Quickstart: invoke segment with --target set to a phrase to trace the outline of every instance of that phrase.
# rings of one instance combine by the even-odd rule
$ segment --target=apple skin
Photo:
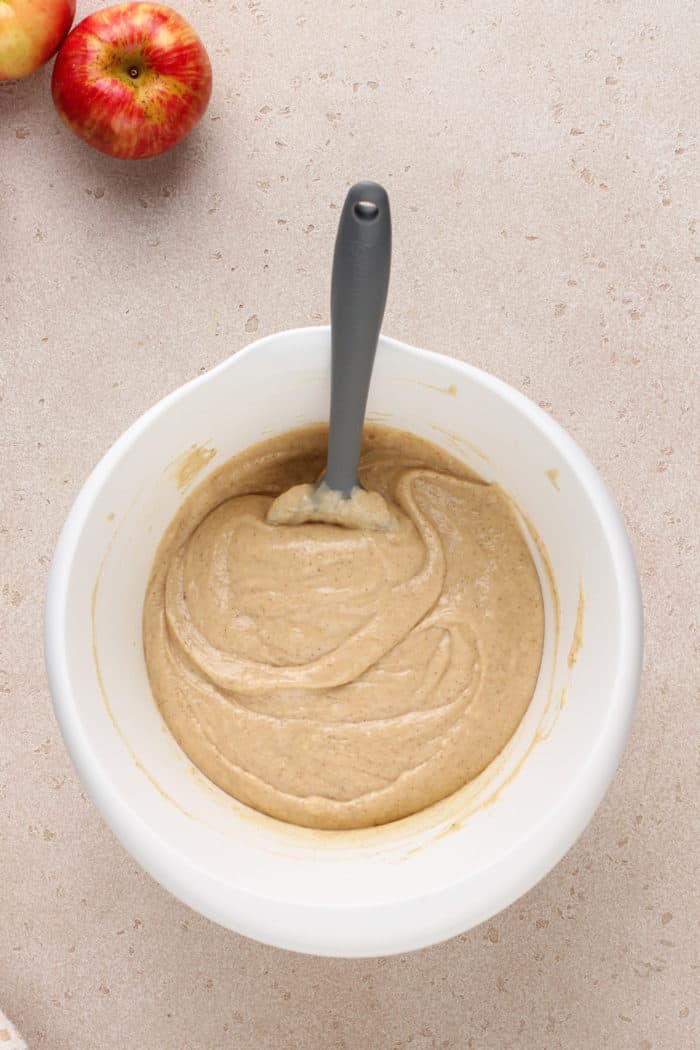
[[[121,4],[98,11],[84,19],[69,35],[60,50],[54,66],[52,81],[53,100],[62,119],[73,132],[96,149],[117,158],[140,159],[157,155],[173,147],[189,134],[205,112],[211,94],[212,74],[206,50],[191,26],[175,11],[163,5],[147,2]]]
[[[70,28],[75,14],[76,0],[0,0],[0,81],[22,78],[34,72],[49,60],[58,48]]]

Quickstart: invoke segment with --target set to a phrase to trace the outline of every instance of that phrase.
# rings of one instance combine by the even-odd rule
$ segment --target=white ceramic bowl
[[[46,661],[57,717],[79,776],[105,819],[140,864],[177,897],[220,924],[269,944],[305,952],[344,956],[382,955],[425,946],[463,931],[490,917],[532,887],[569,849],[593,815],[621,758],[635,704],[640,672],[642,635],[640,594],[633,556],[618,513],[596,472],[572,439],[545,413],[508,385],[463,363],[382,338],[368,405],[369,418],[412,431],[457,454],[487,480],[495,480],[510,493],[541,541],[532,543],[546,600],[546,645],[538,687],[524,720],[506,749],[475,782],[420,815],[363,832],[314,832],[261,816],[222,793],[199,773],[170,736],[150,695],[142,650],[141,617],[145,585],[159,539],[189,490],[228,458],[269,435],[326,418],[329,395],[329,330],[313,328],[282,332],[257,342],[155,405],[122,436],[99,463],[76,500],[61,536],[51,572],[46,613]],[[557,583],[553,594],[547,560]]]

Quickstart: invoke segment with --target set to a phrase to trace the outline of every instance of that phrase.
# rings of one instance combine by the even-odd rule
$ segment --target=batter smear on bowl
[[[448,796],[480,773],[505,746],[525,713],[535,689],[543,647],[544,611],[538,574],[512,506],[498,486],[485,483],[449,454],[408,433],[367,425],[359,474],[363,487],[384,497],[396,524],[390,529],[352,528],[318,522],[276,525],[265,520],[273,500],[291,486],[318,481],[325,464],[327,427],[319,425],[289,432],[244,451],[215,472],[185,501],[159,546],[146,594],[143,625],[146,662],[153,694],[167,724],[186,754],[214,783],[242,802],[281,820],[319,829],[363,828],[406,817]]]

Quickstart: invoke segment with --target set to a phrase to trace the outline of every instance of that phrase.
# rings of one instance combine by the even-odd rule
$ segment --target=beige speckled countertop
[[[139,164],[111,162],[71,137],[52,111],[47,70],[17,85],[0,85],[0,915],[0,1005],[16,1022],[33,1050],[267,1050],[558,1050],[690,1050],[700,1045],[698,931],[698,460],[697,239],[698,8],[685,0],[555,3],[460,0],[292,0],[181,1],[175,5],[194,22],[210,51],[216,79],[211,107],[200,129],[174,154]],[[145,876],[114,839],[80,789],[52,715],[42,662],[42,607],[49,562],[62,522],[87,472],[122,430],[153,401],[261,334],[327,319],[330,258],[339,205],[350,182],[365,175],[385,182],[393,200],[395,257],[385,332],[485,367],[520,388],[569,428],[600,470],[618,500],[637,550],[646,611],[645,674],[633,736],[611,790],[581,841],[538,887],[488,924],[444,945],[412,955],[373,961],[322,960],[286,954],[234,936],[185,909]],[[79,1],[80,17],[98,5]]]

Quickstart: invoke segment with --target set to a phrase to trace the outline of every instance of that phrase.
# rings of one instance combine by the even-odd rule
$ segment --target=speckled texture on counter
[[[698,927],[698,462],[697,237],[698,22],[696,4],[682,0],[582,0],[578,4],[463,0],[291,0],[182,1],[175,4],[195,25],[210,51],[216,77],[211,107],[200,128],[175,153],[143,163],[114,162],[92,151],[62,127],[51,106],[48,69],[19,84],[0,85],[0,839],[0,1002],[34,1050],[220,1050],[507,1050],[689,1050],[700,1045]],[[385,332],[485,367],[527,393],[567,427],[599,468],[621,507],[636,549],[644,590],[646,645],[643,687],[632,738],[611,790],[581,841],[540,885],[491,922],[444,945],[408,956],[368,961],[318,960],[273,950],[228,933],[181,906],[139,870],[98,817],[71,768],[51,711],[42,660],[42,609],[49,562],[62,523],[87,473],[116,437],[152,402],[261,334],[328,319],[329,268],[338,210],[349,183],[370,176],[387,184],[393,204],[395,256]],[[81,18],[98,5],[78,3]]]

